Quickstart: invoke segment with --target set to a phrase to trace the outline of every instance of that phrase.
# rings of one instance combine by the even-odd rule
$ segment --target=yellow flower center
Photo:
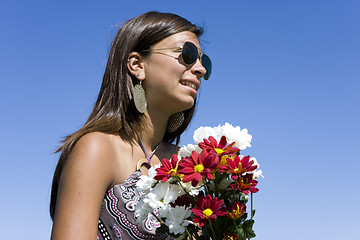
[[[237,239],[233,237],[235,236],[229,235],[225,236],[224,236],[223,240],[232,240]]]
[[[222,165],[227,165],[227,160],[228,156],[227,155],[223,155],[222,157],[221,155],[221,159],[219,164]]]
[[[224,152],[224,150],[219,148],[214,148],[218,155],[219,155]]]
[[[172,174],[177,174],[178,170],[178,164],[177,164],[174,169],[173,167],[170,171],[166,172],[169,174],[174,173]]]
[[[213,213],[214,212],[210,209],[208,208],[204,210],[203,211],[204,215],[206,215],[206,217],[210,217]]]
[[[176,173],[176,169],[172,169],[166,173],[171,174],[173,172],[175,175]]]
[[[195,166],[194,169],[195,172],[202,172],[204,170],[204,166],[201,164],[199,164]]]
[[[233,211],[229,212],[229,217],[234,220],[235,220],[241,217],[244,213],[244,209],[240,209],[239,205],[237,205],[237,208],[232,210]]]

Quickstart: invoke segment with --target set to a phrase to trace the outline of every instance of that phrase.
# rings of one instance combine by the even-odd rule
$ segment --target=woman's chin
[[[182,104],[183,108],[184,106],[183,110],[180,111],[183,111],[187,110],[193,107],[195,103],[195,100],[192,98]]]

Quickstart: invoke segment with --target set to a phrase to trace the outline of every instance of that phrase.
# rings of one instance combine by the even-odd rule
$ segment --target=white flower
[[[251,142],[252,136],[249,134],[247,129],[243,129],[241,130],[239,126],[234,127],[230,124],[229,123],[225,123],[225,125],[220,125],[216,127],[213,128],[209,127],[201,127],[196,130],[195,130],[193,138],[196,143],[202,142],[204,138],[208,139],[210,135],[211,136],[213,137],[219,142],[222,136],[225,136],[228,143],[230,143],[235,142],[235,146],[239,148],[240,150],[244,150],[248,147],[251,147]]]
[[[185,182],[187,183],[182,182],[180,183],[182,186],[186,191],[187,192],[192,196],[199,195],[199,193],[203,185],[203,182],[201,181],[196,185],[198,186],[193,187],[191,183],[192,182]],[[185,193],[183,189],[181,187],[181,195],[184,195]]]
[[[230,190],[232,189],[227,187],[234,181],[230,178],[225,178],[223,179],[222,179],[218,185],[218,189],[221,190]],[[210,184],[210,189],[211,191],[215,191],[215,186],[214,181],[211,181]]]
[[[181,147],[179,151],[180,158],[183,157],[188,157],[190,156],[192,151],[196,151],[199,155],[201,153],[201,149],[198,145],[188,144],[188,145]]]
[[[136,222],[140,225],[148,216],[148,214],[152,212],[153,210],[150,208],[148,203],[146,203],[142,200],[144,200],[143,198],[141,201],[137,203],[135,213]]]
[[[142,192],[140,191],[145,191],[145,192],[151,189],[156,182],[156,180],[145,175],[141,175],[139,179],[137,183],[136,182],[137,191]]]
[[[153,178],[156,176],[157,172],[156,173],[156,168],[160,167],[160,163],[154,166],[149,169],[149,174],[148,176],[144,175],[140,176],[140,177],[137,183],[136,182],[137,191],[146,191],[148,192],[154,185],[154,184],[158,181]]]
[[[255,170],[253,173],[253,178],[256,179],[260,176],[264,178],[265,177],[261,174],[263,173],[262,170]]]
[[[173,208],[169,211],[168,212],[167,217],[166,215],[165,225],[167,225],[169,229],[169,232],[175,234],[175,235],[186,232],[185,231],[185,227],[189,225],[189,224],[193,224],[193,222],[186,219],[191,216],[192,211],[184,206],[175,206],[175,208]]]
[[[208,139],[209,136],[213,136],[214,138],[218,140],[218,136],[215,136],[216,134],[215,128],[207,127],[199,127],[198,129],[194,131],[194,133],[193,138],[196,143],[204,142],[203,141],[204,138]]]
[[[251,147],[251,144],[252,136],[249,134],[247,129],[242,129],[241,131],[239,126],[233,127],[231,124],[227,123],[226,122],[224,126],[221,126],[223,135],[226,137],[228,143],[235,142],[235,146],[237,146],[240,150],[244,150],[248,147]]]
[[[181,195],[181,190],[180,186],[175,185],[167,183],[168,182],[159,182],[147,195],[145,199],[144,197],[144,202],[149,204],[149,206],[153,209],[160,209],[166,210],[168,209],[170,205],[169,204],[177,199],[177,197]]]
[[[247,202],[249,198],[249,195],[244,195],[246,194],[241,193],[241,200],[245,202]]]

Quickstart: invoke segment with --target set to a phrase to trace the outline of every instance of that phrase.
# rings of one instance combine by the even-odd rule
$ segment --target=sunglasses
[[[200,49],[197,46],[190,42],[185,42],[181,47],[180,46],[181,52],[180,56],[182,61],[187,65],[192,65],[199,59],[202,65],[206,70],[206,74],[202,77],[206,80],[208,80],[211,74],[212,68],[212,63],[209,57]],[[143,50],[143,52],[148,51],[154,51],[172,49],[176,49],[180,47],[176,47],[177,48],[165,48],[157,49]]]

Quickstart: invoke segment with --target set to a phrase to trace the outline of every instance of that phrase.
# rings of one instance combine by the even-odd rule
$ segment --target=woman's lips
[[[181,81],[180,83],[183,85],[190,87],[196,91],[198,90],[198,86],[193,82],[189,81]]]

